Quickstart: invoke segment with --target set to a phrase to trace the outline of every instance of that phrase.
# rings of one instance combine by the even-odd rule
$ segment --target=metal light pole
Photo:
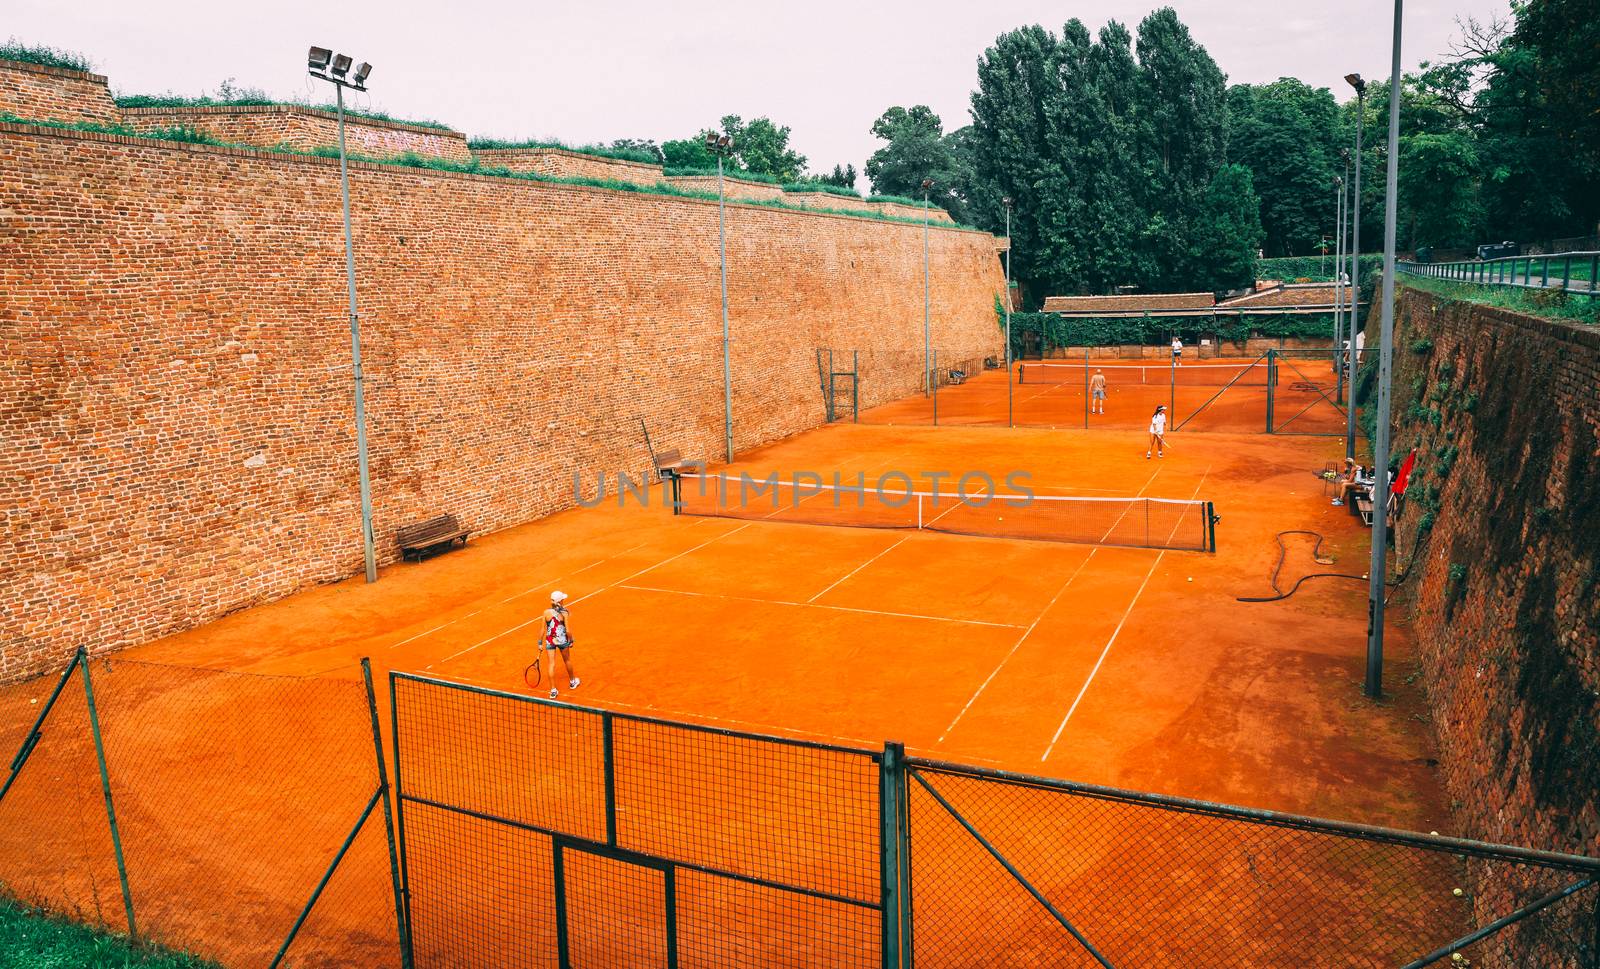
[[[1335,176],[1333,181],[1336,192],[1335,289],[1333,348],[1334,346],[1333,360],[1335,373],[1342,371],[1342,362],[1340,358],[1340,340],[1343,330],[1343,267],[1344,181],[1341,176]]]
[[[929,236],[928,215],[929,193],[933,184],[931,179],[925,179],[921,185],[924,196],[924,334],[925,338],[924,359],[924,388],[926,396],[932,390],[935,378],[930,368],[931,344],[929,279]]]
[[[354,400],[365,571],[366,582],[376,582],[377,576],[364,401],[364,374],[362,363],[356,297],[355,268],[342,91],[347,87],[357,91],[365,91],[365,81],[371,70],[371,64],[362,62],[348,80],[352,59],[345,55],[334,55],[328,48],[310,47],[308,54],[308,65],[310,76],[333,83],[336,89],[341,186],[345,242],[349,321],[351,334],[354,384]]]
[[[1006,196],[1001,199],[1005,210],[1005,221],[1007,245],[1005,259],[1006,288],[1004,298],[1005,326],[1005,359],[1008,387],[1008,426],[1014,425],[1013,399],[1013,375],[1011,325],[1011,248],[1012,244],[1010,228],[1013,200],[1010,196]]]
[[[1344,78],[1356,89],[1358,104],[1354,166],[1354,180],[1351,205],[1352,239],[1350,250],[1350,304],[1349,341],[1347,360],[1350,375],[1347,393],[1346,457],[1353,459],[1355,454],[1355,391],[1357,359],[1356,332],[1359,321],[1359,274],[1361,203],[1361,162],[1362,134],[1364,123],[1364,95],[1366,84],[1359,74],[1353,72]]]
[[[721,284],[722,339],[724,380],[725,428],[725,453],[727,462],[731,463],[734,458],[731,371],[731,342],[729,322],[725,221],[724,158],[732,153],[731,136],[707,134],[706,141],[707,148],[717,157],[718,175],[719,222],[719,241]]]
[[[1383,280],[1378,383],[1378,408],[1374,449],[1374,487],[1371,565],[1369,572],[1369,631],[1365,685],[1365,695],[1374,699],[1381,696],[1383,653],[1385,575],[1387,543],[1387,508],[1390,492],[1387,475],[1390,439],[1391,374],[1394,310],[1398,145],[1401,63],[1402,0],[1395,0],[1394,9],[1388,138],[1387,142]]]

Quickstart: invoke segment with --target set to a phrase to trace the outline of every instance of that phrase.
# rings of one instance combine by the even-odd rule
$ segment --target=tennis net
[[[1019,365],[1018,382],[1024,384],[1084,384],[1097,370],[1104,375],[1109,387],[1134,385],[1221,386],[1232,384],[1242,386],[1267,386],[1269,376],[1269,364],[1264,360],[1234,364],[1140,365],[1086,365],[1082,362],[1030,363]]]
[[[1215,551],[1214,516],[1210,501],[1133,497],[1046,496],[1017,492],[915,491],[886,481],[825,484],[808,480],[719,475],[684,475],[674,480],[676,514],[853,527],[925,530],[976,536],[1180,550]],[[884,476],[910,483],[904,475]]]

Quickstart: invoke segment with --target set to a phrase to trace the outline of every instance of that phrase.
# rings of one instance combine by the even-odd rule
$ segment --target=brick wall
[[[907,205],[890,202],[877,202],[872,204],[883,214],[920,220],[924,217],[924,208],[920,205]],[[930,222],[952,223],[953,219],[946,210],[938,206],[929,205],[927,209],[927,217]]]
[[[782,200],[785,194],[780,186],[774,184],[747,180],[728,176],[723,179],[723,192],[725,197],[729,199],[762,200]],[[665,179],[670,184],[677,187],[714,194],[718,192],[718,179],[716,175],[707,176],[670,176]]]
[[[302,150],[338,145],[337,113],[295,105],[221,105],[215,106],[131,108],[124,111],[125,124],[141,132],[166,127],[191,127],[232,143],[264,147],[283,145]],[[349,153],[374,157],[386,157],[408,153],[465,162],[472,158],[464,135],[456,131],[346,115],[346,142]]]
[[[514,148],[510,149],[476,149],[473,154],[484,165],[504,167],[517,172],[531,172],[561,177],[579,177],[627,182],[644,185],[654,185],[664,180],[662,166],[611,158],[552,148]]]
[[[815,208],[870,212],[881,212],[881,206],[876,203],[869,203],[862,199],[840,196],[824,192],[801,192],[785,191],[782,196],[784,200],[794,204]]]
[[[1417,470],[1396,534],[1397,555],[1410,571],[1404,586],[1439,742],[1445,780],[1465,835],[1600,857],[1600,559],[1600,330],[1533,318],[1490,307],[1451,302],[1408,288],[1400,299],[1395,342],[1394,453],[1418,449]],[[1510,911],[1493,882],[1476,886],[1481,917]]]
[[[0,124],[0,261],[0,478],[9,490],[0,539],[0,680],[54,666],[80,643],[101,651],[132,644],[359,571],[361,560],[337,161]],[[720,453],[722,404],[716,203],[699,200],[356,163],[351,174],[376,526],[382,557],[392,561],[397,527],[446,509],[481,534],[569,506],[573,473],[642,469],[647,459],[637,422],[648,419],[656,445],[712,458]],[[814,348],[861,349],[863,406],[915,390],[922,342],[921,227],[737,204],[727,207],[736,445],[744,450],[821,423]],[[991,235],[944,228],[931,234],[935,345],[947,360],[1000,352],[992,301],[1004,284]]]
[[[29,119],[115,124],[121,122],[121,115],[108,90],[106,77],[86,72],[0,59],[0,112]]]

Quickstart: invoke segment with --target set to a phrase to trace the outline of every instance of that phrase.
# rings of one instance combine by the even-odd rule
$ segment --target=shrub
[[[224,106],[269,106],[276,105],[293,106],[336,113],[338,106],[334,103],[314,103],[304,100],[270,98],[259,92],[252,92],[236,97],[213,97],[209,96],[187,97],[170,94],[160,95],[119,95],[115,100],[118,106],[124,108],[170,108]],[[351,108],[347,105],[344,110],[348,117],[378,120],[448,131],[454,130],[445,124],[434,120],[400,118],[380,110]]]
[[[853,190],[829,183],[818,182],[783,183],[783,189],[788,192],[821,192],[846,198],[861,199],[861,194]]]
[[[92,69],[92,62],[84,55],[77,52],[40,45],[25,45],[13,37],[0,44],[0,59],[87,72]]]
[[[586,155],[655,165],[660,163],[653,155],[638,149],[612,148],[599,145],[573,145],[554,139],[529,139],[513,141],[487,138],[474,138],[469,141],[469,147],[474,150],[514,149],[521,148],[543,148],[558,149]]]

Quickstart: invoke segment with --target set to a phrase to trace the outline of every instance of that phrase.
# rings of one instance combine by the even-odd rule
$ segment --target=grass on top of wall
[[[1325,258],[1321,256],[1302,256],[1265,258],[1256,260],[1255,274],[1257,279],[1273,279],[1291,282],[1301,279],[1317,282],[1325,282],[1334,280],[1335,253],[1330,252]],[[1359,257],[1358,268],[1363,277],[1382,271],[1383,257],[1382,253],[1365,253]],[[1348,266],[1348,254],[1343,259]]]
[[[313,103],[308,100],[278,99],[252,95],[228,98],[216,98],[208,96],[189,97],[167,94],[163,95],[120,95],[114,99],[120,108],[174,108],[228,106],[290,106],[337,113],[338,107],[336,103]],[[347,104],[344,110],[349,117],[384,121],[453,132],[449,125],[434,120],[401,118],[379,110],[350,108]]]
[[[912,206],[921,208],[923,204],[922,200],[896,195],[879,195],[875,194],[869,196],[867,201],[872,202],[891,203]],[[929,202],[930,208],[934,208],[939,206],[934,206]]]
[[[717,193],[675,186],[663,181],[648,186],[626,181],[512,171],[504,167],[483,165],[477,160],[462,162],[422,156],[411,153],[386,157],[375,157],[349,153],[350,160],[375,164],[455,173],[474,174],[515,180],[594,187],[624,192],[710,200],[717,200]],[[30,119],[0,112],[0,122],[64,130],[112,134],[149,140],[209,145],[287,155],[338,158],[338,146],[327,146],[307,151],[284,145],[267,147],[222,141],[192,128],[170,128],[147,132],[134,131],[126,126]],[[761,206],[799,212],[834,214],[847,217],[920,225],[920,219],[873,212],[799,205],[779,199],[740,199],[737,204]],[[957,225],[956,228],[969,229],[974,227]]]
[[[794,182],[781,185],[785,192],[820,192],[841,197],[859,200],[863,197],[857,191],[830,183],[814,182]]]
[[[779,181],[772,176],[761,173],[755,173],[729,167],[722,172],[725,178],[775,185],[780,185]],[[663,170],[665,175],[671,177],[715,177],[719,174],[717,168],[696,168],[668,167]]]
[[[77,52],[40,45],[26,45],[13,37],[0,44],[0,59],[87,72],[92,70],[92,62],[84,55]]]
[[[150,946],[136,945],[125,939],[76,924],[0,896],[0,965],[46,969],[218,969],[214,964],[194,956]]]
[[[1469,302],[1500,307],[1532,316],[1590,325],[1600,325],[1600,297],[1571,295],[1560,290],[1542,290],[1517,287],[1485,285],[1425,277],[1396,274],[1399,285],[1426,291],[1452,301]]]
[[[529,139],[516,141],[486,138],[474,138],[469,141],[469,147],[474,150],[486,150],[532,148],[557,149],[580,154],[653,165],[659,165],[658,161],[653,155],[637,149],[611,148],[599,145],[573,145],[554,139]]]

